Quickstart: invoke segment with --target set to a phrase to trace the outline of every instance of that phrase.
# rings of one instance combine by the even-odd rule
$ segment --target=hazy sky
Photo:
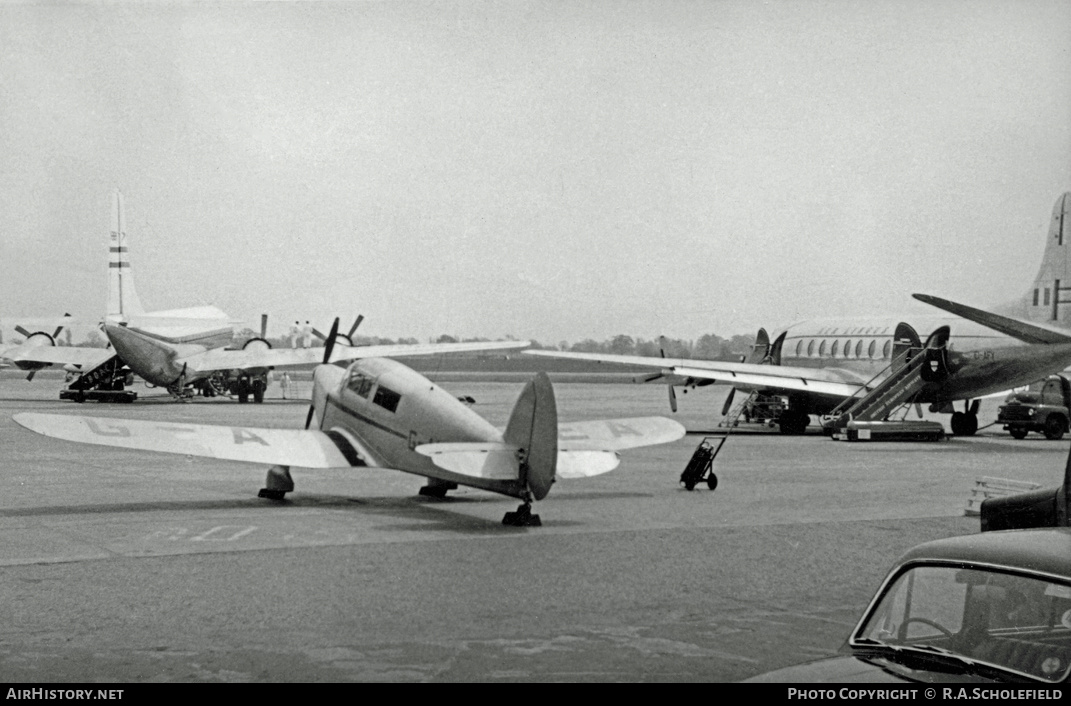
[[[917,290],[984,306],[1025,292],[1039,264],[1053,202],[1071,187],[1071,4],[1064,0],[703,2],[399,2],[148,3],[4,3],[0,12],[0,310],[6,330],[16,315],[103,314],[111,190],[123,190],[136,284],[147,309],[213,304],[251,322],[267,311],[276,335],[297,317],[326,327],[333,316],[367,316],[362,333],[383,336],[513,336],[543,341],[742,333],[815,316],[930,312],[908,296]]]

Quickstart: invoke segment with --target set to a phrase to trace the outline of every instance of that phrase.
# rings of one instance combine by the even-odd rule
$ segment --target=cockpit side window
[[[356,370],[351,370],[347,384],[348,389],[360,396],[367,399],[371,390],[374,385],[374,381],[362,373]]]
[[[395,412],[401,399],[401,395],[381,385],[377,389],[373,398],[373,403],[382,407],[391,412]]]

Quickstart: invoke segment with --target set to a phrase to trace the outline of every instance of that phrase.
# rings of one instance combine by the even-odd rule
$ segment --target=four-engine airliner
[[[1071,333],[1061,332],[1058,327],[1071,328],[1071,301],[1066,292],[1071,291],[1071,193],[1064,193],[1055,203],[1042,264],[1026,295],[1003,309],[1031,319],[1032,324],[920,294],[916,298],[952,312],[957,316],[916,317],[913,325],[895,317],[814,320],[789,325],[770,343],[764,329],[759,331],[757,360],[741,363],[702,360],[550,351],[526,351],[526,354],[652,367],[648,381],[659,379],[670,385],[696,386],[716,383],[732,385],[736,389],[787,398],[787,409],[778,422],[783,433],[803,433],[812,415],[824,415],[868,397],[896,375],[912,351],[926,351],[917,363],[924,363],[913,389],[890,390],[889,405],[877,407],[883,413],[894,401],[927,404],[932,412],[950,413],[953,434],[972,435],[978,428],[977,412],[979,398],[1030,383],[1071,366]],[[964,401],[962,412],[952,408],[956,401]]]

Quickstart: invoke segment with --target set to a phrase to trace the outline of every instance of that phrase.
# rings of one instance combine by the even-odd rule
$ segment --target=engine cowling
[[[243,346],[243,350],[269,350],[273,347],[270,342],[263,338],[257,337],[248,340]]]
[[[38,331],[28,334],[23,345],[42,346],[56,346],[55,339],[52,335],[42,331]]]

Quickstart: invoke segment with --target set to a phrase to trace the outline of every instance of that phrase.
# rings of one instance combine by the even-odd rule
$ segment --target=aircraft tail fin
[[[1046,239],[1046,245],[1042,261],[1033,283],[1019,300],[999,306],[1000,313],[1038,323],[1043,323],[1071,329],[1071,192],[1066,192],[1056,199]]]
[[[108,268],[109,288],[107,306],[107,314],[109,318],[125,318],[145,313],[135,289],[128,254],[125,217],[122,193],[117,190],[113,193],[109,247],[109,263]]]
[[[555,479],[558,456],[558,428],[555,395],[548,376],[540,371],[524,388],[513,409],[504,434],[504,441],[520,448],[523,461],[521,468],[522,478],[536,500],[541,500],[548,494]]]

